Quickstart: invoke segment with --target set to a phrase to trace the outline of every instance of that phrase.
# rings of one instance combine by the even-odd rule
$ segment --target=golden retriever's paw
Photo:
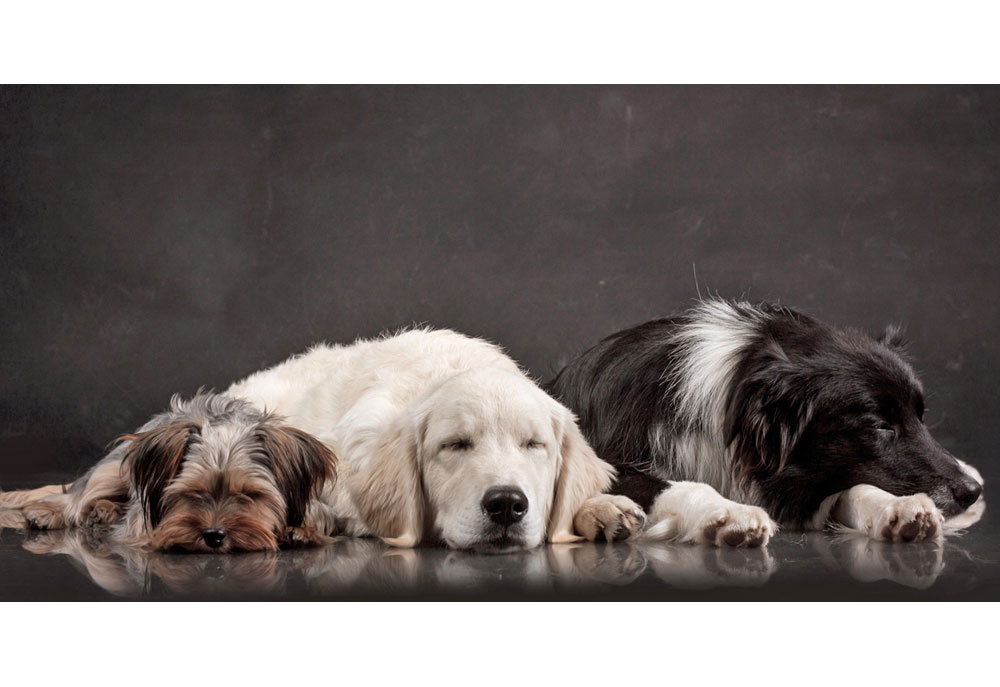
[[[869,531],[871,537],[880,541],[907,542],[931,539],[941,536],[943,530],[944,518],[931,499],[924,493],[910,496],[895,498],[878,513],[872,522]]]
[[[725,506],[709,513],[700,524],[702,542],[721,547],[740,547],[753,548],[766,546],[776,530],[775,524],[764,510],[758,507],[745,505],[729,501]]]
[[[121,510],[120,505],[106,499],[101,499],[94,503],[85,520],[87,528],[92,529],[98,529],[104,527],[108,527],[118,521],[121,515]]]
[[[602,494],[587,500],[574,516],[574,527],[577,533],[588,540],[593,541],[600,539],[607,541],[620,541],[630,538],[641,530],[646,520],[644,510],[626,496]]]
[[[43,500],[27,504],[21,510],[28,528],[41,530],[52,529],[63,529],[66,525],[65,520],[61,506],[51,504]]]

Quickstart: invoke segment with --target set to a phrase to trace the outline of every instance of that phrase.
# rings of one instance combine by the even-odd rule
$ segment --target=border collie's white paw
[[[767,545],[775,530],[774,523],[762,508],[731,502],[724,507],[712,512],[706,516],[700,525],[702,542],[718,546],[755,548]]]
[[[645,534],[651,540],[661,539],[671,541],[707,544],[723,547],[745,547],[749,548],[766,546],[778,527],[763,508],[741,504],[725,498],[707,484],[692,482],[674,482],[657,497],[650,511],[650,520],[654,523]]]
[[[622,540],[633,537],[643,526],[647,518],[641,507],[627,497],[619,495],[601,494],[586,500],[574,517],[574,528],[579,535],[590,541],[596,541],[599,537],[609,542]]]
[[[943,534],[944,517],[930,498],[924,494],[895,498],[874,516],[868,532],[872,538],[882,541],[908,542],[936,538]]]

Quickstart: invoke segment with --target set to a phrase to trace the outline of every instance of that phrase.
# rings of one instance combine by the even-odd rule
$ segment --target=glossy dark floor
[[[227,599],[506,599],[695,600],[733,599],[762,600],[1000,600],[1000,548],[988,514],[965,534],[938,542],[888,544],[823,533],[783,532],[765,549],[729,549],[667,544],[587,544],[546,547],[518,554],[489,556],[432,548],[399,551],[368,539],[343,540],[321,549],[230,555],[153,554],[114,548],[82,531],[30,532],[0,530],[0,600]]]

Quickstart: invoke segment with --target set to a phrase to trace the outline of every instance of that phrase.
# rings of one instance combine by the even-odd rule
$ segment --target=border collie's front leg
[[[725,498],[709,485],[695,482],[671,482],[667,488],[658,496],[649,513],[649,519],[652,524],[646,531],[644,538],[737,547],[753,547],[766,546],[778,527],[763,509],[738,503]]]
[[[838,495],[830,510],[829,521],[863,532],[873,539],[884,541],[917,541],[942,536],[944,520],[943,516],[932,500],[925,494],[898,497],[871,485],[858,485]]]

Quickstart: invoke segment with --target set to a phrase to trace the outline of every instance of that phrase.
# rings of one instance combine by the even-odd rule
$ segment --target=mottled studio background
[[[1000,479],[997,374],[1000,184],[1000,90],[984,88],[628,88],[1,88],[0,93],[0,485],[30,483],[30,472],[74,471],[91,463],[114,435],[137,427],[175,392],[192,393],[200,384],[219,387],[321,340],[344,342],[416,321],[496,339],[538,376],[608,333],[680,307],[696,296],[695,264],[701,292],[782,300],[827,320],[877,330],[890,321],[905,321],[929,392],[929,419],[943,445],[983,469],[988,482]]]

